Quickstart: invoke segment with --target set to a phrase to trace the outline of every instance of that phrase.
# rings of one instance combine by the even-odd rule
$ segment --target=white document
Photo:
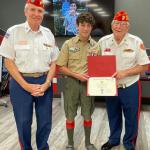
[[[117,96],[118,93],[117,88],[116,79],[112,77],[91,77],[88,79],[87,94],[89,96]]]

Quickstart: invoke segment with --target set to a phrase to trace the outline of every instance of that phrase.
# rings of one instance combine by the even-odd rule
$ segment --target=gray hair
[[[24,11],[26,11],[28,7],[28,6],[27,2],[24,7]]]

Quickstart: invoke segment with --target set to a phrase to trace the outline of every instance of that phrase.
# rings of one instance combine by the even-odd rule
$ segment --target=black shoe
[[[125,149],[128,150],[135,150],[135,148],[131,148],[129,149]]]
[[[101,150],[111,150],[112,147],[119,145],[120,144],[112,144],[108,142],[106,142],[106,143],[102,145]]]

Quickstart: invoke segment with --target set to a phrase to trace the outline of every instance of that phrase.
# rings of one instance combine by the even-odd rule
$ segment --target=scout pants
[[[94,98],[89,96],[87,96],[87,90],[86,92],[87,86],[87,82],[82,82],[74,78],[70,77],[69,76],[66,80],[65,88],[64,93],[64,106],[65,110],[66,118],[70,120],[74,120],[74,119],[77,114],[77,110],[79,105],[81,105],[81,113],[85,120],[91,120],[91,116],[93,112],[94,108]]]

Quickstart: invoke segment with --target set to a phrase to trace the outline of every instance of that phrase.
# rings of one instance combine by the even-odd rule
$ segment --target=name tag
[[[22,45],[16,44],[15,46],[14,44],[14,49],[30,49],[30,45]]]

